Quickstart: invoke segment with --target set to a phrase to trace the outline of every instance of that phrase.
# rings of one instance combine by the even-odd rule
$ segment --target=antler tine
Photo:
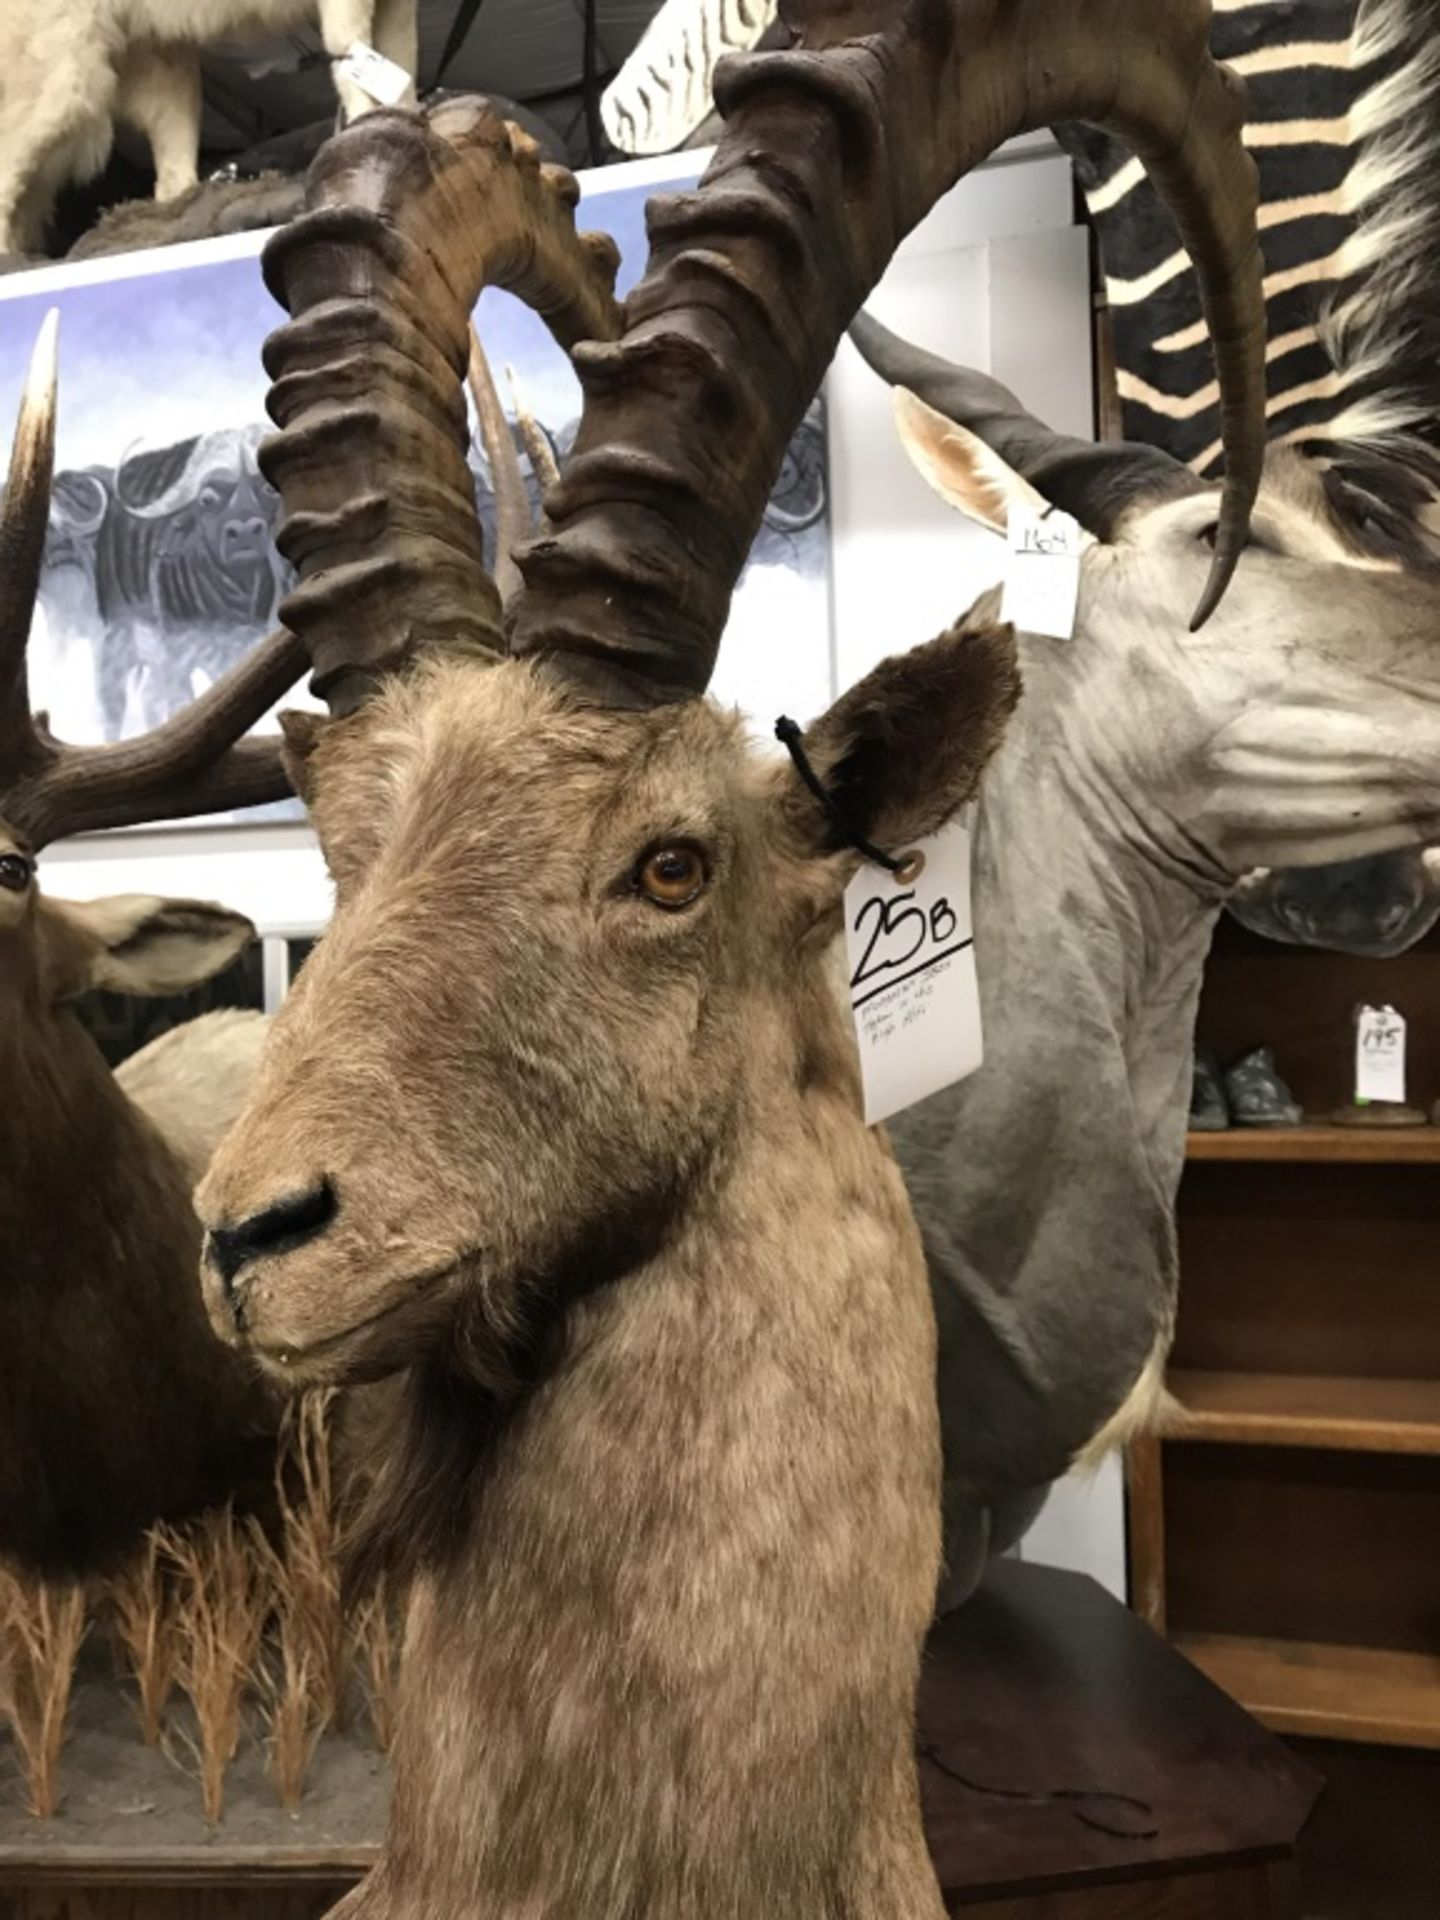
[[[513,440],[483,346],[472,323],[470,330],[468,383],[476,411],[481,440],[490,469],[496,520],[494,580],[503,607],[511,606],[520,588],[521,578],[513,551],[533,532],[531,510]]]
[[[6,816],[37,848],[64,836],[261,804],[283,798],[292,790],[281,763],[279,738],[240,738],[297,682],[307,663],[304,648],[294,636],[281,629],[260,643],[246,658],[168,722],[138,738],[92,747],[64,745],[45,732],[35,732],[40,764],[6,796]]]
[[[517,423],[533,473],[542,493],[559,480],[559,466],[549,439],[538,421],[525,405],[514,369],[507,364],[506,374],[515,410]]]
[[[519,555],[528,588],[517,605],[511,650],[565,654],[578,675],[624,666],[653,699],[683,698],[707,684],[733,589],[785,448],[849,321],[877,281],[897,244],[948,187],[1013,134],[1062,119],[1088,119],[1122,133],[1143,157],[1199,266],[1222,387],[1228,471],[1206,611],[1224,587],[1242,544],[1263,455],[1264,311],[1255,224],[1256,172],[1242,145],[1243,88],[1208,55],[1208,0],[784,0],[780,10],[799,48],[731,58],[717,70],[716,96],[728,128],[699,190],[650,202],[650,269],[627,300],[627,331],[620,343],[587,345],[573,356],[586,396],[578,441],[544,507],[553,530]]]
[[[16,428],[0,522],[0,791],[33,770],[43,751],[30,714],[26,652],[36,602],[47,533],[54,458],[58,353],[58,311],[47,313],[33,349]]]
[[[266,282],[294,318],[267,342],[271,416],[282,430],[262,447],[262,467],[281,492],[286,514],[277,541],[302,578],[280,611],[312,656],[315,689],[339,710],[356,703],[377,678],[409,660],[422,645],[486,654],[504,651],[499,604],[484,567],[469,470],[462,380],[468,360],[470,316],[484,284],[502,284],[535,307],[562,345],[615,338],[621,324],[612,289],[618,257],[608,236],[576,234],[572,215],[579,189],[566,170],[541,164],[535,144],[474,99],[456,98],[420,114],[382,108],[327,142],[310,170],[304,215],[270,242],[265,255]]]

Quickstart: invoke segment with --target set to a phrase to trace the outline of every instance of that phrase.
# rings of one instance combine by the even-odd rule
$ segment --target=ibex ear
[[[895,389],[893,403],[899,437],[916,468],[941,498],[993,532],[1005,534],[1011,509],[1019,505],[1043,513],[1049,504],[1041,493],[968,429],[959,426],[903,387]]]
[[[888,852],[901,853],[945,823],[974,792],[1021,692],[1013,628],[998,621],[999,594],[984,595],[963,619],[939,638],[886,660],[842,696],[804,735],[804,748],[811,767],[834,800],[849,830]],[[838,825],[791,766],[787,771],[781,804],[792,834],[810,854],[834,853],[845,844]]]
[[[86,903],[51,901],[47,905],[82,939],[89,952],[88,979],[76,984],[151,997],[180,992],[211,977],[233,961],[255,936],[255,926],[245,917],[209,903],[124,894]]]

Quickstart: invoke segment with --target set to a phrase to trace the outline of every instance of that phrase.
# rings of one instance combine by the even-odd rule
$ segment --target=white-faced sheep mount
[[[252,1101],[200,1189],[212,1316],[278,1380],[338,1380],[405,1370],[410,1417],[385,1465],[371,1543],[414,1562],[386,1856],[346,1912],[841,1916],[937,1920],[943,1908],[922,1838],[912,1741],[917,1670],[940,1562],[933,1323],[918,1238],[884,1135],[862,1125],[854,1050],[828,977],[843,888],[859,863],[794,769],[757,760],[734,719],[702,699],[737,578],[784,450],[854,310],[937,196],[1012,133],[1069,112],[1123,128],[1148,155],[1204,267],[1229,408],[1231,464],[1209,605],[1243,545],[1260,435],[1252,171],[1238,144],[1239,90],[1207,59],[1204,4],[1058,0],[1017,7],[949,0],[794,5],[797,49],[738,62],[720,76],[728,132],[699,190],[651,203],[651,266],[621,311],[611,299],[612,250],[572,230],[573,190],[471,105],[373,115],[332,142],[310,175],[310,210],[268,249],[267,279],[294,317],[267,346],[278,437],[264,457],[287,511],[281,542],[302,577],[283,614],[305,641],[333,715],[292,722],[289,753],[337,883],[337,914],[278,1018]],[[1011,635],[983,607],[940,638],[880,667],[809,730],[809,756],[859,834],[897,848],[936,828],[974,788],[1017,694]],[[487,279],[522,293],[574,353],[586,410],[505,627],[479,555],[461,394],[471,307]]]

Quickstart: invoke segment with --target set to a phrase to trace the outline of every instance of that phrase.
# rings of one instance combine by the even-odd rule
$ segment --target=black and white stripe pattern
[[[1216,0],[1212,45],[1248,83],[1252,114],[1247,139],[1260,170],[1267,300],[1270,438],[1299,445],[1327,464],[1383,544],[1403,544],[1440,478],[1440,0]],[[1113,321],[1117,374],[1126,436],[1163,446],[1203,471],[1213,471],[1219,456],[1218,400],[1196,283],[1171,224],[1138,166],[1117,144],[1085,128],[1059,129],[1077,164],[1100,242]]]
[[[680,147],[711,113],[713,69],[725,53],[753,50],[775,17],[774,0],[667,0],[602,98],[601,114],[607,136],[622,152],[634,155],[660,154]]]

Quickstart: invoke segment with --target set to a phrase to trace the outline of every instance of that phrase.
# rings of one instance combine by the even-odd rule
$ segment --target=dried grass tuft
[[[287,1609],[281,1613],[278,1637],[278,1658],[265,1669],[262,1711],[265,1724],[270,1773],[283,1808],[292,1815],[298,1812],[303,1796],[306,1776],[324,1726],[316,1709],[316,1696],[305,1651],[297,1646]]]
[[[364,1667],[364,1683],[375,1742],[381,1753],[388,1753],[393,1740],[395,1721],[395,1702],[402,1634],[399,1619],[399,1609],[382,1575],[373,1592],[357,1607],[355,1639]]]
[[[308,1674],[314,1713],[320,1726],[345,1724],[347,1682],[352,1654],[342,1609],[340,1569],[341,1506],[334,1472],[333,1443],[336,1392],[328,1389],[304,1393],[289,1407],[277,1474],[286,1593],[285,1627],[295,1658]]]
[[[148,1745],[158,1745],[163,1735],[167,1704],[176,1682],[180,1648],[175,1614],[171,1558],[159,1529],[151,1528],[141,1546],[107,1584],[107,1593],[114,1630],[137,1686],[137,1711],[143,1738]]]
[[[25,1773],[28,1811],[38,1819],[51,1819],[60,1804],[59,1771],[75,1668],[87,1628],[85,1591],[79,1583],[54,1583],[35,1579],[9,1566],[0,1565],[0,1704],[19,1751]]]
[[[199,1740],[192,1743],[198,1763],[205,1817],[214,1824],[222,1819],[225,1775],[240,1740],[244,1694],[256,1671],[261,1636],[274,1599],[273,1555],[256,1520],[238,1523],[229,1507],[207,1516],[186,1531],[160,1528],[161,1547],[178,1572],[178,1680],[194,1711]]]

